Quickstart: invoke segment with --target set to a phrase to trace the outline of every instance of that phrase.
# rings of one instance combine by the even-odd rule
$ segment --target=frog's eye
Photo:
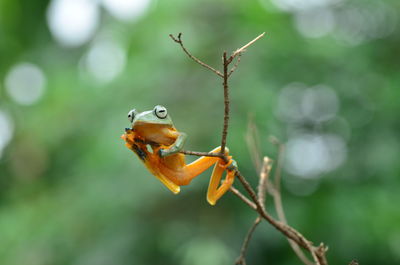
[[[155,114],[158,118],[163,119],[167,117],[167,109],[164,107],[160,105],[156,105],[158,106],[155,106],[154,111]]]
[[[128,116],[128,120],[132,123],[135,117],[136,110],[135,109],[131,109],[133,110],[129,111]]]

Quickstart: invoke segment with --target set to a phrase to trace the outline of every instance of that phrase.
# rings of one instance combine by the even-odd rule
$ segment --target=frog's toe
[[[230,165],[226,168],[229,170],[236,170],[238,167],[237,162],[233,159],[229,160],[231,161]]]

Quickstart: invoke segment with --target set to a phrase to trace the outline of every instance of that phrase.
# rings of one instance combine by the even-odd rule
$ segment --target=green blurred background
[[[359,0],[255,0],[248,1],[121,0],[0,0],[0,264],[13,265],[73,264],[78,265],[135,264],[233,264],[245,235],[256,214],[229,192],[214,208],[207,204],[205,198],[210,172],[206,172],[175,196],[152,176],[119,137],[129,124],[126,115],[130,109],[148,110],[159,104],[166,106],[177,128],[189,135],[186,150],[208,151],[219,145],[223,112],[221,80],[185,57],[179,46],[169,39],[168,34],[181,32],[189,50],[215,67],[219,66],[222,50],[232,51],[266,30],[268,35],[249,49],[231,80],[232,109],[228,145],[242,172],[255,185],[258,179],[244,138],[249,117],[253,117],[260,130],[262,153],[276,159],[277,150],[268,140],[268,135],[274,135],[286,144],[283,183],[283,199],[289,223],[317,244],[322,241],[329,246],[328,259],[331,264],[346,264],[355,257],[362,264],[400,264],[399,130],[400,126],[400,2],[396,0],[375,1]],[[264,222],[257,230],[248,252],[248,264],[300,264],[284,237]]]

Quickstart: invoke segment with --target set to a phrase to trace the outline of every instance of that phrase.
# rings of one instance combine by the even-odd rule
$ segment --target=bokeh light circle
[[[283,88],[279,96],[278,101],[277,116],[282,120],[291,123],[299,123],[309,121],[316,123],[327,121],[335,117],[339,109],[339,101],[335,91],[329,87],[324,85],[319,85],[307,88],[304,84],[298,83],[292,83]]]
[[[304,36],[310,38],[317,38],[322,37],[332,32],[335,26],[335,22],[334,13],[330,9],[326,8],[317,8],[319,9],[314,9],[307,11],[300,12],[296,13],[294,17],[295,25],[296,29]]]
[[[93,35],[99,23],[99,9],[96,1],[84,0],[53,0],[50,5],[47,14],[48,25],[51,33],[60,44],[72,47],[81,45],[87,42]]]
[[[85,58],[85,64],[87,72],[99,82],[102,83],[106,83],[111,81],[115,78],[122,72],[125,67],[126,63],[126,53],[124,48],[117,41],[109,39],[111,40],[102,40],[95,43],[89,50]]]
[[[31,63],[24,62],[13,66],[6,76],[5,81],[5,87],[7,92],[12,99],[16,102],[22,105],[30,105],[38,101],[43,95],[46,83],[46,78],[42,70],[37,66]]]
[[[304,178],[315,178],[320,176],[320,174],[331,171],[337,168],[346,160],[347,154],[347,148],[343,139],[337,135],[329,134],[320,135],[318,134],[305,134],[296,136],[289,140],[287,144],[287,155],[285,165],[286,170],[292,174]]]
[[[132,21],[143,15],[146,11],[150,5],[151,1],[149,0],[101,0],[104,6],[110,13],[110,14],[118,19],[125,21]]]

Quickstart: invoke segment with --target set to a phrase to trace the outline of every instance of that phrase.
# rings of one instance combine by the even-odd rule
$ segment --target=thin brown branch
[[[235,187],[231,186],[230,189],[231,192],[238,197],[249,206],[254,210],[258,209],[257,208],[256,204],[250,200],[238,190]]]
[[[224,154],[226,144],[226,140],[228,131],[229,113],[230,108],[229,95],[229,91],[228,80],[231,73],[236,69],[237,65],[233,67],[231,71],[228,74],[228,68],[230,64],[235,57],[240,55],[247,48],[257,41],[259,39],[264,36],[265,33],[262,33],[254,39],[242,47],[238,49],[228,58],[227,59],[227,55],[226,50],[223,54],[223,73],[222,77],[223,77],[224,100],[224,118],[222,135],[221,144],[221,153]],[[239,56],[237,64],[240,62]]]
[[[274,200],[274,204],[277,212],[278,218],[279,220],[285,224],[287,224],[287,222],[285,214],[283,208],[280,192],[275,188],[273,188],[272,195]],[[291,247],[295,253],[304,264],[309,265],[313,265],[314,263],[307,258],[307,257],[300,248],[293,240],[289,239],[288,240],[288,241]],[[272,183],[269,184],[272,185]]]
[[[220,71],[219,71],[207,64],[203,62],[199,59],[191,54],[186,48],[184,45],[181,36],[182,38],[182,33],[179,33],[177,37],[175,37],[171,34],[169,34],[170,38],[175,42],[179,44],[183,50],[188,56],[190,58],[197,63],[206,68],[210,70],[216,74],[221,77],[223,77],[223,76]]]
[[[236,62],[229,72],[228,75],[229,78],[230,76],[237,68],[240,62],[241,56],[241,55],[240,53],[237,57],[237,61]]]
[[[269,178],[269,176],[272,166],[272,160],[267,157],[264,157],[263,164],[260,174],[258,187],[257,188],[258,196],[257,196],[260,203],[264,210],[265,210],[265,198],[267,186],[267,182]]]
[[[225,156],[219,153],[202,152],[190,151],[186,150],[182,150],[179,152],[187,155],[201,156],[216,157],[220,157],[221,159],[225,159]]]
[[[328,251],[328,247],[324,247],[326,246],[322,243],[319,243],[321,244],[317,247],[313,247],[316,254],[316,256],[321,265],[326,265],[328,264],[325,253]]]
[[[265,203],[264,205],[267,185],[267,181],[270,173],[272,160],[271,160],[267,157],[265,157],[263,161],[263,166],[260,174],[259,183],[257,188],[258,192],[258,198],[259,202],[264,209],[265,211]],[[246,260],[245,258],[249,243],[256,228],[259,223],[261,222],[262,218],[261,216],[258,216],[249,230],[245,238],[241,248],[240,255],[237,259],[235,264],[240,265],[246,265]],[[253,203],[254,204],[254,208],[253,209],[257,210],[257,206]]]
[[[265,34],[265,32],[264,32],[248,43],[235,51],[232,54],[228,59],[228,64],[237,56],[246,51],[246,49],[256,42],[258,40],[264,36]]]
[[[223,128],[221,140],[221,154],[225,153],[226,140],[228,131],[229,115],[230,106],[229,97],[228,76],[228,68],[229,64],[227,61],[227,54],[225,51],[223,54],[223,81],[224,101],[224,113]]]
[[[222,135],[221,140],[221,154],[225,153],[226,140],[228,131],[229,117],[230,106],[229,95],[229,91],[228,80],[231,73],[236,69],[237,65],[233,67],[230,73],[228,73],[228,69],[229,65],[235,57],[241,54],[246,48],[250,46],[259,39],[264,36],[265,33],[263,33],[242,47],[237,50],[228,58],[227,59],[227,54],[225,50],[222,57],[223,63],[223,79],[224,101],[224,118]],[[239,58],[238,60],[237,64],[239,62]]]
[[[237,259],[235,264],[240,265],[246,265],[246,261],[245,258],[249,243],[256,228],[261,221],[262,220],[260,216],[258,216],[255,220],[253,224],[250,228],[243,242],[242,247],[240,252],[240,256]]]
[[[277,221],[265,211],[259,202],[256,194],[253,189],[247,181],[239,171],[236,171],[236,175],[237,177],[244,187],[257,207],[257,211],[262,217],[279,231],[285,235],[285,236],[294,241],[300,246],[309,251],[313,257],[314,261],[316,265],[326,265],[327,263],[324,254],[326,252],[317,252],[315,248],[310,241],[307,240],[303,235],[293,228],[283,223],[284,222]]]

